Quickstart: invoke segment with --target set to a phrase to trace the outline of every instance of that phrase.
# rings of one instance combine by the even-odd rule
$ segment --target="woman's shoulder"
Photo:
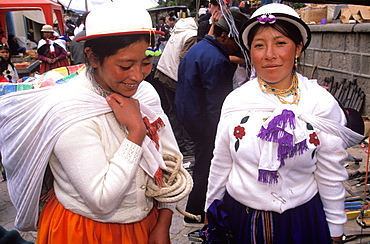
[[[300,74],[298,74],[299,80],[299,87],[304,95],[310,99],[312,99],[318,103],[323,103],[336,104],[336,100],[332,94],[323,86],[320,85],[316,79],[309,79],[305,77]]]

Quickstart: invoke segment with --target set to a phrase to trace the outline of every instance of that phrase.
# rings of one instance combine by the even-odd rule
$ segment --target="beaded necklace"
[[[259,75],[258,77],[258,81],[261,91],[265,93],[269,93],[274,95],[278,98],[281,103],[286,104],[298,104],[300,100],[300,96],[298,84],[298,78],[296,74],[294,73],[293,75],[292,82],[291,86],[287,89],[281,89],[273,88],[266,83]],[[291,102],[284,100],[289,97],[293,95],[293,101]]]

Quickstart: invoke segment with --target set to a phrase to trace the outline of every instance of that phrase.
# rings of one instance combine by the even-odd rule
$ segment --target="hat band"
[[[129,32],[127,33],[138,32],[149,32],[153,30],[151,28],[147,28],[141,27],[143,28],[131,28],[119,29],[104,31],[97,32],[93,34],[89,34],[92,35],[103,35],[107,34],[122,33]]]

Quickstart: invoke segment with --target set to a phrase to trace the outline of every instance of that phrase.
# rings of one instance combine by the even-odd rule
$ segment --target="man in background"
[[[200,225],[196,220],[185,217],[185,226],[194,227],[199,227],[203,225],[204,217],[204,209],[208,178],[211,160],[213,156],[214,143],[218,121],[220,116],[222,103],[226,97],[233,89],[232,79],[237,65],[231,62],[229,56],[239,51],[239,47],[234,39],[236,34],[231,32],[224,15],[214,24],[213,35],[206,35],[203,40],[194,45],[186,54],[180,63],[178,73],[178,81],[176,89],[175,101],[178,117],[193,140],[195,152],[195,161],[193,169],[193,176],[194,186],[192,191],[189,196],[186,209],[189,213],[202,216]],[[233,10],[229,10],[230,22],[234,22],[238,31],[247,20],[247,17],[239,11]]]

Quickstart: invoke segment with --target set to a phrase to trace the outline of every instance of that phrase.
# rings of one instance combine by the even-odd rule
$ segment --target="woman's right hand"
[[[128,128],[129,134],[127,138],[128,139],[133,142],[140,146],[141,146],[143,140],[146,134],[146,127],[142,119],[140,111],[140,105],[138,100],[136,99],[123,97],[121,94],[114,93],[106,97],[107,102],[112,109],[118,121],[122,124]]]
[[[53,63],[53,59],[49,58],[46,58],[46,62],[50,64]]]

